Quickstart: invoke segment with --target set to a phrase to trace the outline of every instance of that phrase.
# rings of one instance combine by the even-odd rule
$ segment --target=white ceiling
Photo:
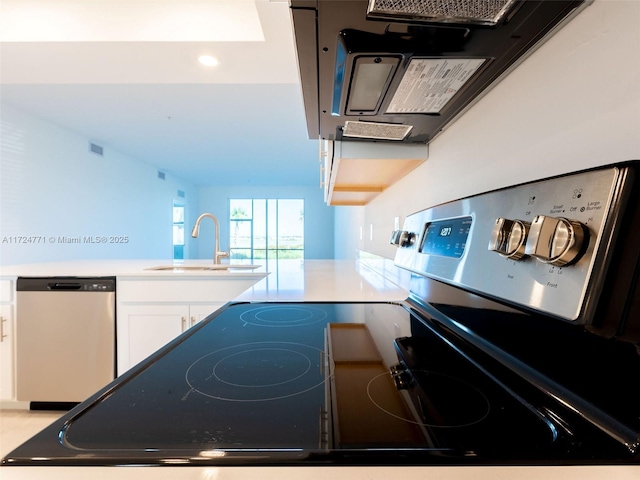
[[[0,5],[0,76],[2,101],[84,136],[104,147],[106,155],[112,149],[146,162],[198,185],[317,185],[317,141],[307,137],[288,6],[286,2],[261,0],[5,0]],[[201,54],[213,55],[220,61],[217,67],[204,67],[196,61]]]

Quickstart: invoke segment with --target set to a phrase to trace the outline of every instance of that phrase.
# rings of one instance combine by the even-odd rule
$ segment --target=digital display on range
[[[425,230],[419,252],[427,254],[458,258],[463,255],[467,239],[472,222],[472,217],[461,217],[459,218],[430,222],[425,225]]]

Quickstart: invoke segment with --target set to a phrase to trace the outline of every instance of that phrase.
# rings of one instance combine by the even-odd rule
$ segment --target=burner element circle
[[[326,365],[329,357],[323,350],[303,344],[288,342],[252,342],[223,348],[202,356],[190,365],[185,374],[185,380],[191,391],[213,399],[236,402],[258,402],[283,399],[305,393],[325,383],[328,377]]]
[[[420,370],[412,370],[412,375],[420,378],[420,386],[413,380],[409,389],[415,411],[414,415],[402,415],[396,410],[385,405],[385,398],[376,394],[377,388],[381,386],[383,382],[393,382],[388,372],[382,373],[372,378],[367,385],[367,394],[369,398],[379,409],[392,416],[406,422],[433,428],[453,428],[468,427],[483,421],[490,413],[490,404],[488,398],[479,389],[467,382],[448,375],[430,371]]]
[[[250,388],[261,388],[275,386],[294,381],[304,376],[311,368],[311,361],[307,356],[293,350],[280,348],[259,348],[233,353],[217,362],[214,367],[212,373],[215,378],[221,382],[231,386]],[[268,375],[264,376],[264,364],[268,364]],[[254,363],[250,360],[258,358],[258,362]]]
[[[317,308],[304,305],[267,305],[250,309],[244,312],[240,315],[240,319],[245,323],[257,326],[270,327],[289,327],[304,326],[316,323],[326,319],[327,313],[323,310]]]

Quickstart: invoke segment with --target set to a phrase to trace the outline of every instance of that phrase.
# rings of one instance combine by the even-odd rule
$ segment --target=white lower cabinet
[[[14,318],[15,298],[14,291],[15,279],[0,279],[0,400],[14,400],[15,392],[15,361],[14,357],[15,351],[15,333]]]
[[[196,304],[192,305],[176,304],[136,305],[122,305],[118,311],[118,375],[122,374],[131,367],[143,360],[182,333],[200,321],[224,304],[222,302],[212,304]]]
[[[10,400],[14,399],[14,347],[14,340],[13,305],[5,304],[0,304],[0,324],[1,322],[0,332],[0,400]]]

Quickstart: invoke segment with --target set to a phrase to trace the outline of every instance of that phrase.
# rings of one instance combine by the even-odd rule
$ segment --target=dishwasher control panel
[[[109,291],[114,291],[116,286],[108,282],[101,282],[103,281],[95,283],[87,283],[82,286],[82,290],[87,291],[102,291],[100,292]]]
[[[18,277],[17,282],[17,291],[57,291],[61,292],[65,291],[74,292],[115,292],[116,284],[115,277]]]

